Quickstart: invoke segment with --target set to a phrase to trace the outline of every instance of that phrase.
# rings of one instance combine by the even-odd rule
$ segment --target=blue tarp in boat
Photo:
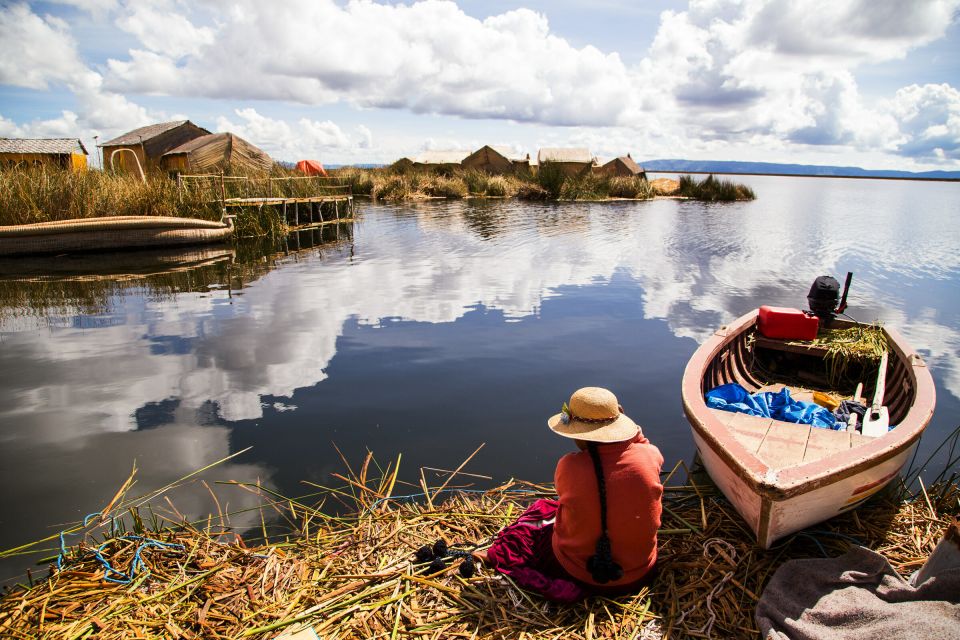
[[[728,383],[715,388],[705,394],[706,406],[726,411],[746,413],[751,415],[835,430],[845,427],[845,424],[839,422],[829,410],[814,403],[798,401],[791,397],[789,389],[785,387],[780,392],[759,392],[752,395],[738,383]]]

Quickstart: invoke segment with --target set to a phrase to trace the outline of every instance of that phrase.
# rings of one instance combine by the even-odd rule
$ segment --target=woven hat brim
[[[606,443],[620,442],[632,439],[639,433],[640,428],[634,421],[624,414],[620,414],[618,418],[608,423],[583,422],[573,419],[568,422],[564,423],[562,418],[564,414],[560,413],[549,418],[547,422],[548,427],[557,434],[565,437],[587,441]]]

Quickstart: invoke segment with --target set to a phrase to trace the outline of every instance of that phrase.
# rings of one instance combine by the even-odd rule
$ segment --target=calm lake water
[[[803,307],[809,285],[817,275],[855,273],[848,312],[858,319],[895,325],[926,358],[937,384],[938,405],[917,457],[921,460],[957,426],[960,404],[960,184],[948,183],[737,176],[755,189],[756,202],[711,204],[670,200],[584,204],[459,201],[394,205],[361,203],[362,221],[299,251],[292,239],[282,252],[244,244],[233,250],[206,250],[194,257],[200,265],[165,273],[160,256],[102,264],[97,258],[2,262],[0,273],[0,549],[48,536],[107,503],[136,463],[139,495],[250,446],[251,450],[203,474],[229,509],[241,509],[254,499],[240,489],[213,485],[222,480],[258,481],[289,495],[307,494],[343,468],[332,442],[355,464],[369,448],[384,465],[401,454],[406,479],[417,481],[422,466],[453,470],[481,444],[486,444],[464,470],[506,480],[551,481],[556,459],[572,446],[547,430],[545,422],[580,385],[608,386],[671,464],[693,459],[693,444],[680,402],[679,385],[686,360],[714,328],[761,304]],[[206,490],[177,493],[176,508],[193,518],[217,510]],[[21,573],[28,558],[0,562],[0,579]],[[252,524],[249,514],[236,517],[236,525]],[[118,275],[106,279],[89,276],[106,270]]]

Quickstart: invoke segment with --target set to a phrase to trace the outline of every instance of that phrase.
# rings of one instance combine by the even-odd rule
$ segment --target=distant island
[[[874,170],[852,167],[732,161],[698,161],[678,159],[655,159],[641,162],[643,167],[648,172],[690,173],[714,173],[838,177],[912,179],[939,180],[960,180],[960,171],[940,171],[914,172],[891,170]]]

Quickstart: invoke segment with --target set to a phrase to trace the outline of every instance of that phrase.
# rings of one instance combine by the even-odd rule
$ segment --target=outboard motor
[[[830,325],[837,314],[842,314],[847,306],[847,296],[852,279],[852,272],[848,272],[846,278],[842,297],[840,297],[840,286],[838,281],[831,276],[821,276],[816,279],[810,289],[807,298],[811,313],[819,318],[821,327],[826,327]]]

